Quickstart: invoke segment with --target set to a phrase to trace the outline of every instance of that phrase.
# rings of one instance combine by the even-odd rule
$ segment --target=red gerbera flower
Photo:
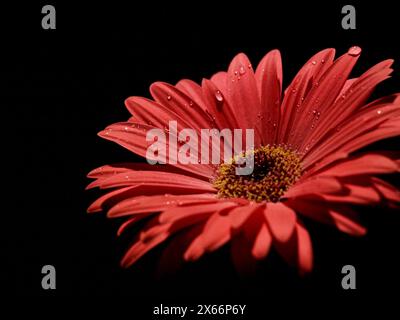
[[[334,61],[334,49],[326,49],[316,54],[303,66],[282,96],[282,69],[280,52],[274,49],[264,57],[254,72],[248,58],[243,54],[236,55],[226,72],[219,72],[199,85],[190,80],[183,80],[174,85],[157,82],[149,88],[154,100],[133,96],[126,100],[126,105],[132,116],[127,122],[113,124],[98,134],[103,138],[116,142],[138,155],[145,156],[150,142],[146,141],[146,131],[156,128],[166,129],[170,120],[176,120],[180,128],[192,128],[199,133],[201,129],[255,128],[254,170],[251,176],[238,176],[233,173],[233,162],[218,165],[196,164],[178,164],[155,165],[136,163],[103,166],[89,173],[89,177],[97,179],[88,186],[113,190],[93,203],[87,211],[92,212],[108,210],[108,217],[128,217],[118,232],[123,232],[138,221],[147,218],[146,223],[123,259],[121,264],[126,267],[131,265],[151,249],[169,239],[164,256],[168,259],[196,260],[204,254],[215,250],[229,242],[235,265],[242,269],[265,257],[273,246],[286,261],[297,266],[302,273],[310,271],[313,265],[313,255],[310,237],[302,222],[303,217],[330,224],[351,235],[364,235],[366,231],[359,221],[353,205],[385,205],[397,207],[400,201],[399,190],[376,176],[400,171],[400,152],[358,152],[361,148],[382,139],[400,135],[400,102],[399,93],[365,104],[377,84],[389,77],[393,60],[386,60],[374,66],[357,78],[348,78],[361,52],[361,48],[353,47],[345,54]]]

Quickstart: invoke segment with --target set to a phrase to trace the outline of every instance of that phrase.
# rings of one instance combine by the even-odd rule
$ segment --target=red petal
[[[256,78],[261,105],[260,111],[257,117],[257,122],[259,122],[259,126],[262,133],[262,144],[265,145],[274,143],[277,132],[277,125],[280,120],[280,111],[282,82],[282,67],[281,56],[279,50],[273,50],[268,53],[261,61],[257,68],[255,76]]]
[[[315,128],[310,132],[310,136],[303,141],[303,148],[299,148],[302,152],[307,147],[309,150],[311,142],[317,142],[319,138],[328,130],[334,128],[356,111],[361,108],[376,86],[379,83],[388,78],[392,70],[390,67],[394,60],[386,60],[371,68],[355,81],[347,91],[343,93],[331,107],[327,106],[324,106],[323,110],[319,110],[321,114],[318,121],[314,123]]]
[[[232,129],[239,128],[238,122],[236,118],[235,112],[230,104],[222,92],[212,81],[203,78],[202,85],[203,95],[206,102],[207,106],[208,113],[212,119],[211,126],[220,129],[228,128]]]
[[[119,228],[117,232],[117,236],[119,236],[130,227],[135,224],[143,218],[144,216],[137,215],[137,216],[132,217],[125,221]]]
[[[350,53],[346,53],[335,61],[330,67],[322,76],[320,80],[313,87],[308,94],[301,108],[301,112],[297,113],[295,120],[297,126],[292,128],[294,136],[288,140],[288,143],[292,145],[296,148],[301,145],[312,129],[318,123],[319,119],[318,112],[322,114],[325,110],[331,106],[336,99],[353,67],[358,59],[358,54],[357,56]]]
[[[222,92],[223,96],[229,99],[229,96],[227,86],[227,72],[218,72],[212,76],[210,80],[214,83],[217,88]]]
[[[305,197],[300,199],[290,200],[287,203],[288,206],[305,216],[317,221],[327,224],[334,225],[341,231],[357,236],[364,235],[367,230],[357,222],[358,217],[357,213],[346,205],[341,205],[341,204],[325,202],[323,198],[315,197]]]
[[[303,274],[311,272],[313,268],[313,252],[311,239],[308,232],[301,223],[297,223],[296,226],[297,243],[298,261],[298,265],[300,273]]]
[[[288,199],[289,198],[293,198],[304,195],[309,194],[323,194],[338,193],[343,192],[344,188],[342,184],[338,179],[329,177],[317,177],[319,176],[308,179],[301,180],[293,186],[289,188],[289,190],[284,194],[284,198]]]
[[[190,205],[177,207],[170,209],[166,210],[160,214],[159,219],[160,223],[168,223],[180,219],[200,214],[207,213],[209,214],[233,208],[234,208],[238,205],[236,203],[225,201],[227,202],[216,200],[218,202],[212,203],[207,203],[203,204],[199,203],[195,205]]]
[[[230,220],[229,215],[223,215],[222,216],[220,212],[216,212],[208,219],[202,231],[199,236],[194,239],[186,251],[184,255],[184,259],[188,261],[192,261],[196,260],[202,256],[206,251],[210,252],[217,249],[229,241],[230,237]]]
[[[254,258],[259,259],[257,260],[262,259],[266,257],[270,249],[272,241],[272,237],[268,228],[266,224],[262,224],[254,241],[254,243],[251,252]]]
[[[193,81],[188,79],[183,79],[176,84],[176,88],[184,93],[195,103],[199,106],[205,111],[206,110],[206,106],[202,92],[202,89],[200,85],[199,85]]]
[[[236,56],[231,63],[228,70],[227,86],[230,97],[229,100],[232,104],[232,107],[239,122],[239,128],[246,129],[246,128],[255,130],[255,146],[259,145],[261,138],[259,124],[257,127],[257,116],[260,109],[260,99],[257,90],[257,86],[253,70],[251,66],[250,62],[245,54],[241,53]]]
[[[154,142],[146,141],[146,135],[149,130],[154,129],[154,127],[147,125],[136,123],[127,122],[125,123],[117,123],[110,126],[98,134],[105,139],[110,140],[145,158],[148,147]],[[211,165],[199,164],[186,164],[184,165],[179,163],[174,166],[186,171],[188,171],[194,174],[202,176],[208,179],[212,176],[214,170]]]
[[[372,176],[371,180],[373,184],[373,186],[379,193],[382,199],[386,199],[384,200],[389,201],[399,204],[400,202],[400,191],[396,188],[390,184],[378,178]]]
[[[395,118],[400,115],[400,107],[397,105],[383,105],[378,103],[367,109],[364,109],[354,116],[350,118],[336,130],[327,132],[325,141],[321,143],[307,154],[304,158],[303,164],[305,169],[324,158],[325,166],[338,158],[332,153],[336,153],[343,157],[343,154],[347,154],[378,140],[400,134],[400,129],[398,125],[400,121]],[[325,160],[329,154],[333,154],[333,158],[328,162]]]
[[[264,212],[267,222],[272,234],[277,241],[282,242],[287,242],[291,236],[294,230],[296,221],[296,215],[294,211],[290,208],[281,203],[268,203],[266,208]]]
[[[179,231],[186,228],[196,224],[200,223],[203,218],[201,216],[194,219],[189,219],[181,220],[176,223],[158,224],[158,219],[156,218],[149,222],[148,226],[144,230],[137,241],[136,241],[126,253],[124,257],[121,262],[122,267],[128,267],[134,263],[146,253],[150,250],[164,241],[169,237]]]
[[[154,171],[135,171],[131,170],[129,171],[123,172],[109,177],[105,179],[99,179],[89,184],[87,188],[99,187],[103,189],[128,186],[147,185],[158,186],[163,187],[163,186],[175,188],[188,188],[194,190],[201,190],[211,192],[215,191],[215,190],[210,183],[205,181],[184,175],[175,173]]]
[[[131,198],[120,202],[111,208],[108,213],[108,217],[117,217],[136,214],[145,213],[160,212],[172,207],[173,208],[180,206],[192,204],[198,204],[215,203],[219,200],[213,195],[199,194],[194,194],[192,195],[179,195],[175,196],[169,195],[145,196]]]
[[[400,168],[395,162],[384,154],[374,153],[368,153],[348,159],[347,159],[329,168],[324,170],[317,175],[322,176],[334,176],[339,177],[359,175],[376,174],[382,174],[386,173],[399,172]],[[396,154],[400,156],[400,151]]]
[[[239,230],[247,220],[252,218],[254,213],[258,212],[262,212],[265,206],[265,204],[261,203],[262,204],[257,204],[252,202],[247,205],[238,207],[231,211],[230,216],[232,229],[237,230]]]
[[[278,143],[287,143],[291,137],[292,127],[296,124],[295,119],[297,116],[296,111],[301,109],[305,99],[314,82],[319,80],[321,76],[332,64],[335,52],[335,49],[326,49],[316,54],[302,67],[285,92],[285,94],[282,105],[282,119],[279,128]]]
[[[181,91],[175,87],[169,84],[160,82],[156,82],[151,85],[150,90],[152,95],[157,102],[167,108],[171,109],[175,113],[181,117],[179,118],[186,121],[189,125],[185,126],[187,128],[192,128],[198,131],[201,129],[210,128],[210,119],[207,113],[189,97]],[[170,119],[175,120],[179,123],[178,119]]]

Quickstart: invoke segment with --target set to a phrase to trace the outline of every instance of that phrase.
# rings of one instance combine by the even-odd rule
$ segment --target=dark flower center
[[[219,196],[225,198],[245,198],[249,200],[259,202],[263,201],[272,202],[278,202],[285,192],[295,183],[302,173],[301,162],[298,154],[294,151],[284,146],[271,146],[267,145],[254,150],[246,152],[245,156],[254,154],[254,169],[251,175],[237,175],[235,170],[238,166],[238,157],[234,157],[229,163],[224,163],[219,166],[213,184],[218,191]]]

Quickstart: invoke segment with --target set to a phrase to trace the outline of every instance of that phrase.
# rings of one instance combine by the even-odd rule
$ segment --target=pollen
[[[238,156],[234,157],[227,163],[220,164],[216,172],[216,175],[212,182],[218,192],[218,196],[222,198],[245,198],[252,201],[259,202],[265,201],[270,202],[278,202],[284,194],[300,177],[302,173],[301,161],[298,153],[285,146],[273,146],[267,145],[251,151],[248,151],[241,156],[247,156],[252,154],[254,157],[254,171],[249,175],[236,175],[236,169],[238,166]]]

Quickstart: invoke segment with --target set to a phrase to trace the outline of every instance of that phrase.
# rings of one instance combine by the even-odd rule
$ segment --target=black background
[[[240,4],[188,3],[180,6],[152,4],[134,7],[115,3],[86,5],[53,3],[57,11],[57,30],[41,29],[41,9],[44,3],[1,6],[1,87],[0,91],[2,115],[3,173],[3,209],[6,252],[10,254],[4,263],[12,269],[12,276],[8,277],[13,294],[50,296],[59,295],[128,295],[136,297],[132,304],[148,313],[152,304],[173,302],[178,303],[249,303],[253,315],[274,298],[322,297],[329,301],[343,301],[363,300],[387,295],[399,285],[398,238],[399,214],[377,208],[363,209],[362,218],[370,230],[365,238],[352,238],[323,225],[307,222],[315,250],[315,271],[302,279],[273,253],[260,266],[259,272],[253,278],[243,279],[234,272],[226,248],[209,255],[196,263],[186,265],[179,274],[158,280],[152,276],[161,250],[154,250],[129,270],[119,268],[119,261],[130,239],[117,239],[115,234],[120,221],[106,219],[104,214],[87,215],[86,208],[101,192],[83,190],[89,181],[85,176],[90,170],[103,164],[139,160],[134,155],[114,144],[97,137],[96,133],[109,124],[127,119],[129,115],[123,105],[124,99],[135,94],[149,97],[148,86],[158,80],[175,83],[183,77],[198,81],[228,67],[230,61],[238,52],[246,52],[255,66],[267,51],[277,48],[282,51],[285,87],[307,59],[317,51],[329,47],[335,47],[339,56],[353,45],[362,46],[363,53],[354,71],[355,76],[383,59],[396,58],[394,75],[376,90],[375,97],[400,91],[400,49],[396,11],[394,5],[355,3],[357,14],[357,30],[342,30],[341,25],[341,7],[348,3],[278,3],[246,1]],[[351,264],[357,268],[357,291],[344,291],[341,287],[341,266]],[[57,272],[57,290],[41,290],[41,267],[46,264],[55,265]],[[375,147],[398,148],[399,140],[391,139]]]

